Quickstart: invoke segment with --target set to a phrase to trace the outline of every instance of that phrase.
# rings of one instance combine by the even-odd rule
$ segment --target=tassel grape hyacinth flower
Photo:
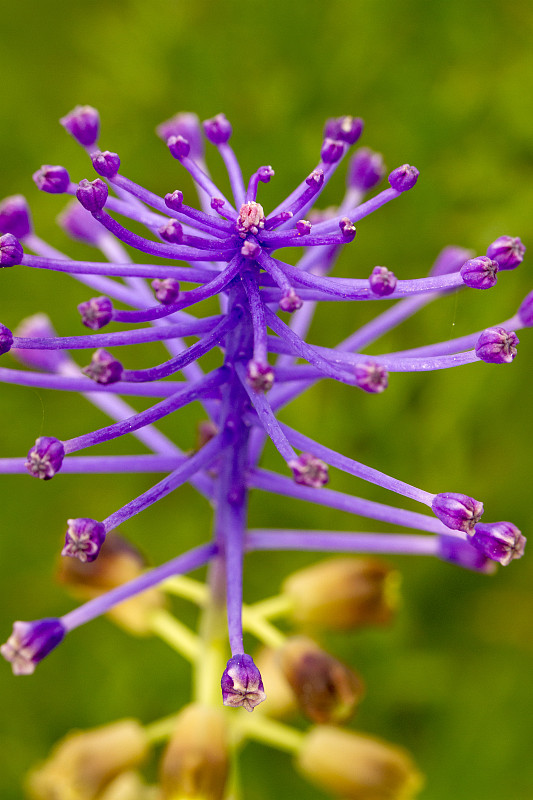
[[[78,106],[60,122],[87,152],[97,177],[73,182],[64,166],[45,165],[33,175],[39,190],[76,198],[58,220],[68,235],[96,248],[97,259],[76,262],[46,243],[35,233],[25,198],[9,197],[0,204],[0,267],[51,270],[69,274],[96,292],[77,307],[89,333],[58,337],[45,314],[28,317],[15,332],[0,325],[0,354],[10,353],[28,369],[15,369],[2,361],[0,380],[7,383],[81,393],[113,419],[110,425],[63,439],[60,431],[45,431],[24,456],[0,458],[0,471],[49,480],[61,473],[162,473],[161,480],[104,519],[69,518],[63,551],[65,583],[86,588],[87,601],[59,618],[17,623],[2,652],[17,674],[27,674],[74,629],[128,601],[140,600],[143,592],[176,593],[203,608],[201,638],[170,614],[163,600],[135,606],[147,629],[161,637],[193,663],[197,672],[195,704],[211,708],[221,703],[251,711],[268,697],[269,688],[243,642],[244,629],[278,653],[288,653],[284,634],[270,620],[283,614],[292,619],[289,593],[251,606],[243,605],[243,560],[247,551],[288,550],[344,554],[326,570],[343,597],[320,617],[323,627],[330,612],[332,628],[390,618],[391,605],[381,597],[389,569],[375,559],[352,570],[345,554],[408,554],[432,556],[484,573],[523,555],[525,539],[512,522],[480,523],[484,503],[460,492],[419,489],[333,450],[280,422],[275,414],[317,381],[333,379],[375,395],[385,391],[393,373],[440,370],[482,361],[492,365],[512,362],[517,352],[517,329],[533,325],[533,292],[512,318],[467,336],[399,352],[367,356],[366,348],[427,304],[460,288],[487,289],[496,284],[498,271],[515,269],[526,252],[519,238],[502,234],[481,256],[455,247],[445,248],[426,277],[399,279],[388,266],[376,265],[368,276],[346,279],[331,276],[339,251],[356,239],[356,224],[415,187],[420,173],[407,163],[390,172],[387,187],[367,198],[385,174],[382,156],[365,148],[356,151],[349,166],[345,197],[333,213],[313,211],[322,191],[363,131],[362,120],[346,116],[327,122],[316,165],[287,198],[271,210],[261,205],[260,185],[274,179],[272,166],[259,166],[246,183],[231,144],[232,126],[222,113],[200,125],[195,114],[178,114],[157,129],[172,155],[197,184],[200,210],[176,188],[161,197],[122,174],[119,155],[99,148],[100,119],[95,108]],[[220,763],[225,763],[225,750],[251,737],[291,751],[304,774],[347,797],[413,797],[421,782],[408,756],[389,745],[327,728],[323,730],[369,769],[351,777],[348,763],[338,768],[323,750],[327,774],[310,758],[311,736],[260,714],[249,716],[227,711],[235,736],[220,735]],[[214,506],[213,536],[148,572],[135,565],[114,530],[187,481]],[[294,498],[417,531],[403,534],[247,528],[247,509],[250,490]],[[396,301],[333,348],[309,342],[307,336],[318,302]],[[208,418],[197,450],[184,454],[155,424],[193,402],[199,402]],[[431,513],[420,513],[364,499],[328,486],[330,466],[426,506]],[[354,688],[342,671],[338,697],[308,661],[290,674],[293,685],[303,673],[311,686],[317,680],[321,722],[335,722],[341,696]],[[125,368],[120,348],[158,341],[167,347],[169,358],[148,368]],[[163,784],[190,785],[184,769],[192,744],[184,736],[165,760]],[[101,456],[81,452],[130,433],[151,451],[147,455]],[[205,162],[202,132],[226,165],[231,193],[225,194],[210,178]],[[225,767],[196,790],[187,796],[225,797]],[[274,446],[280,457],[278,472],[259,467],[263,446]],[[150,742],[173,735],[168,721],[147,727]],[[322,670],[342,669],[310,644],[310,651]],[[76,349],[95,350],[81,370],[68,353]],[[219,312],[207,317],[197,303],[219,296]],[[139,413],[121,397],[149,398],[152,405]],[[220,646],[221,609],[225,612],[230,655]],[[208,564],[206,585],[185,575]],[[301,256],[294,265],[283,259],[284,248],[299,249]],[[219,362],[204,371],[203,355],[214,352]],[[137,250],[148,263],[135,263],[131,254]],[[208,741],[194,745],[209,753]]]

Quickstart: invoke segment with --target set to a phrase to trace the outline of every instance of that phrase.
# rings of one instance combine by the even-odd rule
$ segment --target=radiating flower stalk
[[[298,630],[351,629],[390,621],[397,574],[375,556],[392,553],[431,556],[486,573],[523,555],[525,538],[511,522],[482,522],[483,503],[461,492],[423,490],[358,462],[277,421],[276,413],[317,381],[333,379],[372,395],[386,390],[390,373],[440,370],[482,361],[492,364],[510,363],[517,353],[517,330],[533,325],[533,292],[509,320],[460,338],[398,352],[367,356],[364,349],[430,302],[459,288],[488,289],[496,284],[499,271],[512,270],[522,262],[525,249],[519,238],[502,234],[481,256],[453,246],[440,253],[427,277],[400,280],[387,266],[376,266],[368,276],[347,279],[330,276],[340,250],[354,241],[357,223],[414,188],[420,173],[407,164],[390,171],[387,187],[367,198],[385,176],[382,157],[363,147],[349,162],[346,193],[337,210],[326,213],[313,210],[320,194],[362,132],[363,121],[348,116],[327,121],[317,166],[284,201],[268,213],[260,203],[259,186],[275,177],[271,166],[260,166],[246,183],[230,142],[233,129],[222,113],[200,125],[194,114],[179,114],[157,129],[170,152],[197,184],[201,210],[189,205],[178,188],[161,197],[122,175],[119,155],[99,148],[99,116],[93,107],[77,107],[60,122],[86,150],[98,177],[73,182],[64,166],[43,166],[33,177],[40,191],[76,197],[58,220],[65,232],[99,251],[99,261],[76,261],[57,251],[35,234],[25,198],[9,197],[0,206],[0,265],[59,271],[72,275],[99,293],[77,307],[89,335],[57,336],[45,314],[28,317],[14,333],[0,325],[0,353],[11,352],[27,369],[0,368],[0,379],[6,383],[79,392],[115,420],[105,427],[64,440],[55,435],[40,435],[25,458],[0,458],[0,471],[50,480],[58,473],[163,473],[163,479],[104,519],[68,519],[60,579],[86,602],[60,617],[17,623],[1,651],[17,675],[28,674],[74,629],[105,613],[133,632],[158,634],[193,664],[196,683],[191,705],[175,716],[143,729],[134,722],[67,740],[49,763],[30,778],[33,797],[81,798],[237,798],[235,754],[248,737],[292,752],[302,773],[336,795],[355,798],[408,798],[417,793],[421,780],[409,756],[391,745],[334,726],[350,718],[364,691],[361,678]],[[148,571],[138,554],[112,531],[188,481],[215,507],[212,538]],[[404,534],[247,528],[247,506],[251,489],[293,498],[413,530]],[[251,606],[243,604],[243,563],[246,552],[288,550],[345,554],[288,577],[279,595]],[[307,336],[318,302],[396,301],[334,348],[308,343]],[[330,466],[427,506],[432,514],[414,512],[326,488]],[[198,400],[206,413],[196,451],[185,454],[154,424]],[[128,369],[120,362],[120,347],[163,341],[170,358],[149,368]],[[158,789],[146,787],[129,767],[139,764],[152,744],[170,736]],[[122,456],[79,455],[82,450],[131,433],[150,454]],[[202,608],[200,630],[195,634],[168,611],[165,592],[187,598]],[[204,159],[202,130],[227,167],[231,192],[227,197],[210,178]],[[298,708],[318,726],[307,733],[273,719]],[[258,466],[265,442],[280,454],[279,473]],[[192,315],[195,304],[219,296],[220,312],[211,316]],[[267,648],[256,659],[244,650],[243,631],[248,631]],[[74,349],[94,349],[90,362],[81,370],[68,354]],[[136,412],[122,396],[146,397],[154,401],[146,411]],[[282,259],[285,247],[302,250],[294,266]],[[288,636],[274,621],[278,616],[293,624],[297,636]],[[203,355],[221,352],[217,365],[205,372]],[[186,575],[208,564],[206,584]],[[272,695],[252,717],[220,706],[254,709]],[[123,219],[145,226],[146,236],[130,231]],[[134,263],[131,251],[145,253],[153,264]],[[101,332],[117,322],[123,329]]]

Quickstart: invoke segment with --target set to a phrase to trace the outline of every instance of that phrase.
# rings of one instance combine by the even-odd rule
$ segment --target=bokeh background
[[[125,174],[158,192],[191,187],[154,133],[155,125],[179,110],[194,110],[204,119],[223,110],[234,125],[234,145],[246,173],[270,162],[277,177],[261,190],[266,208],[283,197],[316,163],[324,118],[346,113],[362,116],[367,123],[362,143],[382,152],[390,168],[409,161],[422,171],[416,190],[359,224],[357,240],[340,261],[339,274],[365,277],[376,264],[386,264],[403,278],[423,275],[442,246],[456,243],[483,254],[489,242],[503,233],[521,236],[529,251],[520,270],[504,274],[492,292],[467,291],[433,304],[383,341],[382,352],[448,338],[495,324],[510,316],[533,285],[533,7],[501,0],[372,0],[245,3],[234,0],[94,0],[90,4],[58,0],[1,0],[1,194],[25,193],[30,201],[39,235],[75,256],[87,255],[83,247],[69,244],[53,223],[64,199],[38,194],[30,175],[41,163],[64,164],[76,180],[91,175],[85,156],[56,121],[77,103],[95,104],[102,116],[102,146],[120,153]],[[325,642],[364,674],[369,691],[352,726],[408,746],[428,778],[422,799],[529,800],[533,794],[532,726],[533,712],[533,566],[528,557],[488,579],[434,561],[396,558],[403,575],[403,603],[397,622],[389,630],[326,638]],[[385,395],[374,397],[326,383],[282,414],[289,423],[368,464],[431,491],[462,491],[484,500],[488,520],[511,519],[528,535],[533,523],[531,472],[533,337],[526,330],[513,366],[476,365],[427,375],[396,375]],[[75,632],[30,678],[13,678],[6,664],[1,670],[0,796],[5,800],[20,798],[22,776],[66,732],[133,715],[148,723],[175,710],[188,699],[189,673],[181,660],[156,640],[130,638],[103,619]],[[65,519],[71,516],[103,517],[149,486],[153,477],[63,476],[44,484],[19,475],[1,477],[1,639],[7,638],[13,620],[64,614],[73,604],[53,579]],[[39,434],[69,437],[105,424],[103,416],[81,398],[4,385],[0,392],[0,455],[22,455]],[[89,291],[66,276],[17,268],[1,272],[1,321],[11,327],[32,312],[46,310],[62,335],[80,331],[76,306]],[[128,523],[123,532],[158,564],[209,535],[211,518],[207,505],[186,487]],[[246,800],[280,797],[324,798],[293,772],[288,756],[251,745],[242,758]],[[251,525],[379,530],[381,525],[293,502],[260,497],[251,502]],[[318,557],[270,554],[247,558],[245,592],[250,601],[275,592],[286,573]],[[368,318],[372,309],[338,305],[323,309],[310,338],[332,344]],[[194,445],[196,408],[163,426],[184,448]],[[387,492],[335,474],[333,486],[389,503]],[[336,203],[344,190],[340,174],[328,188],[323,204]],[[115,443],[111,452],[142,452],[134,440]],[[210,158],[215,176],[222,174],[215,158]],[[153,350],[141,356],[153,364]],[[265,463],[279,466],[272,453]]]

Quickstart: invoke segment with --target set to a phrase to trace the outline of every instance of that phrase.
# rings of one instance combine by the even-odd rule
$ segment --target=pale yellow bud
[[[344,800],[412,800],[423,786],[423,780],[407,751],[375,738],[328,726],[321,726],[312,730],[306,737],[297,758],[297,766],[307,779]]]
[[[292,619],[299,625],[307,625],[339,630],[351,629],[364,626],[387,624],[391,619],[398,601],[399,574],[391,569],[387,564],[377,559],[342,557],[327,560],[294,573],[285,580],[281,591],[290,599]]]
[[[160,768],[160,780],[162,792],[162,800],[219,800],[223,800],[229,765],[227,732],[224,711],[220,708],[214,708],[193,704],[188,706],[179,714],[173,734],[163,756]]]
[[[31,773],[28,778],[28,791],[33,800],[96,800],[102,790],[119,774],[142,762],[148,753],[148,743],[143,727],[136,720],[123,720],[110,725],[86,731],[70,733],[56,745],[49,760]]]
[[[255,710],[276,718],[284,718],[295,713],[298,709],[296,697],[280,667],[278,652],[269,648],[264,648],[253,658],[261,674],[264,683],[268,688],[267,702],[258,705]]]

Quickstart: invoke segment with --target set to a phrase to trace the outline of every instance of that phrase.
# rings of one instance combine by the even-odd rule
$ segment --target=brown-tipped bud
[[[253,658],[261,674],[264,683],[268,688],[267,702],[261,704],[256,707],[257,712],[263,712],[273,718],[285,718],[295,714],[298,709],[296,697],[280,667],[278,652],[269,648],[264,648]]]
[[[49,760],[32,772],[28,778],[28,793],[33,800],[92,800],[100,796],[100,792],[119,774],[141,763],[148,754],[149,746],[145,732],[140,723],[134,720],[121,720],[110,725],[86,731],[70,733],[56,745]]]
[[[66,586],[72,595],[78,599],[87,600],[98,596],[142,574],[147,565],[145,560],[138,550],[117,534],[110,534],[105,541],[96,560],[90,563],[82,563],[76,559],[62,559],[58,573],[58,580]],[[151,631],[149,619],[152,612],[165,606],[165,596],[157,589],[150,589],[119,604],[109,611],[108,615],[115,623],[136,635],[149,635]]]
[[[224,714],[221,709],[193,704],[188,706],[179,714],[174,732],[164,753],[160,766],[161,800],[175,800],[180,797],[201,800],[223,800],[229,765],[228,748],[228,738]]]
[[[297,765],[302,774],[313,783],[347,800],[412,800],[423,786],[423,780],[408,752],[384,741],[329,726],[321,726],[312,730],[305,738],[297,759]]]
[[[322,724],[344,722],[352,716],[358,703],[364,694],[363,682],[355,672],[319,647],[315,642],[305,637],[294,637],[287,640],[279,652],[279,663],[283,673],[296,696],[301,711],[314,722]]]
[[[291,614],[293,621],[302,626],[314,626],[338,630],[344,630],[373,625],[383,625],[390,622],[398,602],[399,574],[384,562],[374,559],[347,557],[339,557],[324,561],[294,573],[285,580],[281,591],[291,600]]]

